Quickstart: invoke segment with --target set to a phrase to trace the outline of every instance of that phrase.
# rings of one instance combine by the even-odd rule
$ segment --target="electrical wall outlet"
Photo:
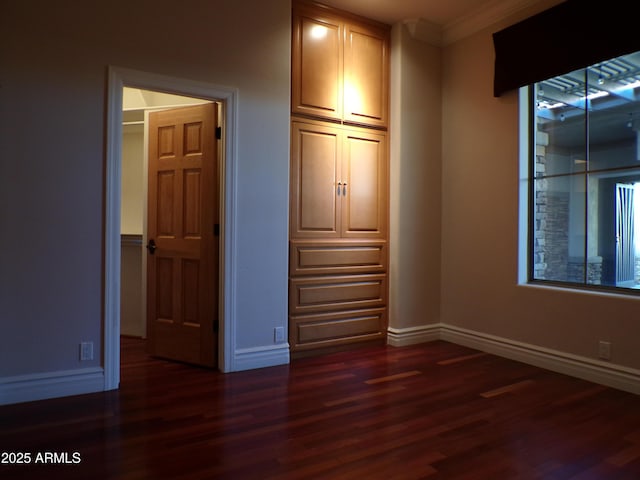
[[[274,339],[275,343],[281,343],[285,341],[285,338],[284,327],[275,327],[274,330]]]
[[[80,360],[83,361],[93,360],[93,342],[81,342],[80,345]]]
[[[598,346],[598,358],[604,360],[610,360],[611,358],[611,343],[606,341],[599,341]]]

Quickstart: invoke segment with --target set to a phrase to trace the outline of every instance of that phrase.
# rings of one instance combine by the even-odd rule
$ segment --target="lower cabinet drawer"
[[[297,240],[290,243],[290,273],[291,277],[303,275],[339,275],[369,273],[384,273],[387,268],[387,249],[385,241],[373,241],[364,242],[360,241],[340,242],[322,242]]]
[[[289,314],[293,315],[340,310],[380,307],[386,305],[387,286],[386,274],[372,274],[368,275],[350,275],[326,277],[312,277],[292,278],[290,282],[289,303]]]
[[[386,309],[381,307],[376,309],[366,309],[349,311],[295,316],[290,316],[289,335],[290,346],[292,351],[301,351],[380,339],[385,338],[386,322]]]

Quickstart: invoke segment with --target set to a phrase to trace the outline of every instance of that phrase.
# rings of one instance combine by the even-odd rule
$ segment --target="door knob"
[[[154,240],[152,239],[151,238],[146,246],[147,250],[148,248],[149,253],[153,255],[157,247]]]

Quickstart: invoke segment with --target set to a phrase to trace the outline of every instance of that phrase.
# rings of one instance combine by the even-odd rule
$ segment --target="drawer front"
[[[386,309],[380,308],[378,309],[367,309],[336,313],[328,313],[311,315],[291,316],[289,329],[290,335],[289,341],[292,351],[301,351],[375,340],[384,338],[386,327]]]
[[[387,287],[385,274],[374,274],[370,275],[351,275],[328,277],[294,278],[290,280],[289,310],[290,315],[338,310],[380,307],[386,305]]]
[[[386,242],[382,242],[355,244],[308,243],[298,242],[291,242],[290,249],[290,276],[309,275],[361,273],[370,273],[385,272],[387,263],[387,251]]]

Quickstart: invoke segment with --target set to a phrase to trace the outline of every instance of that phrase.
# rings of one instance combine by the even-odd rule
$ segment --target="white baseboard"
[[[0,405],[3,405],[61,397],[82,394],[100,392],[104,390],[105,384],[104,370],[100,367],[80,369],[9,377],[0,379]]]
[[[442,323],[437,323],[424,326],[399,329],[395,328],[388,328],[387,343],[392,346],[399,347],[438,340],[442,340],[468,347],[542,368],[636,394],[640,394],[640,370],[630,368],[608,362],[592,359],[517,341],[457,327]]]
[[[423,326],[400,329],[388,328],[388,344],[397,347],[442,340],[476,349],[482,351],[614,388],[640,395],[640,370],[571,354],[445,324],[439,323]],[[105,391],[105,375],[102,367],[91,368],[0,378],[0,405]],[[233,358],[233,372],[288,364],[290,360],[289,345],[285,343],[280,345],[237,350]]]
[[[539,367],[589,381],[636,394],[640,394],[640,370],[625,367],[607,362],[570,354],[504,338],[486,334],[441,323],[440,334],[440,339]]]
[[[0,378],[0,405],[5,405],[33,401],[105,391],[105,373],[102,367],[89,368]],[[249,370],[278,365],[288,364],[290,360],[289,351],[289,345],[285,343],[271,347],[265,347],[237,350],[234,356],[233,371]]]
[[[239,371],[255,369],[279,365],[290,364],[290,355],[288,343],[278,345],[266,347],[260,347],[236,350],[233,359],[233,363],[232,368],[228,371]]]
[[[389,327],[387,331],[387,344],[396,347],[405,346],[439,340],[440,338],[441,323],[400,329]]]

